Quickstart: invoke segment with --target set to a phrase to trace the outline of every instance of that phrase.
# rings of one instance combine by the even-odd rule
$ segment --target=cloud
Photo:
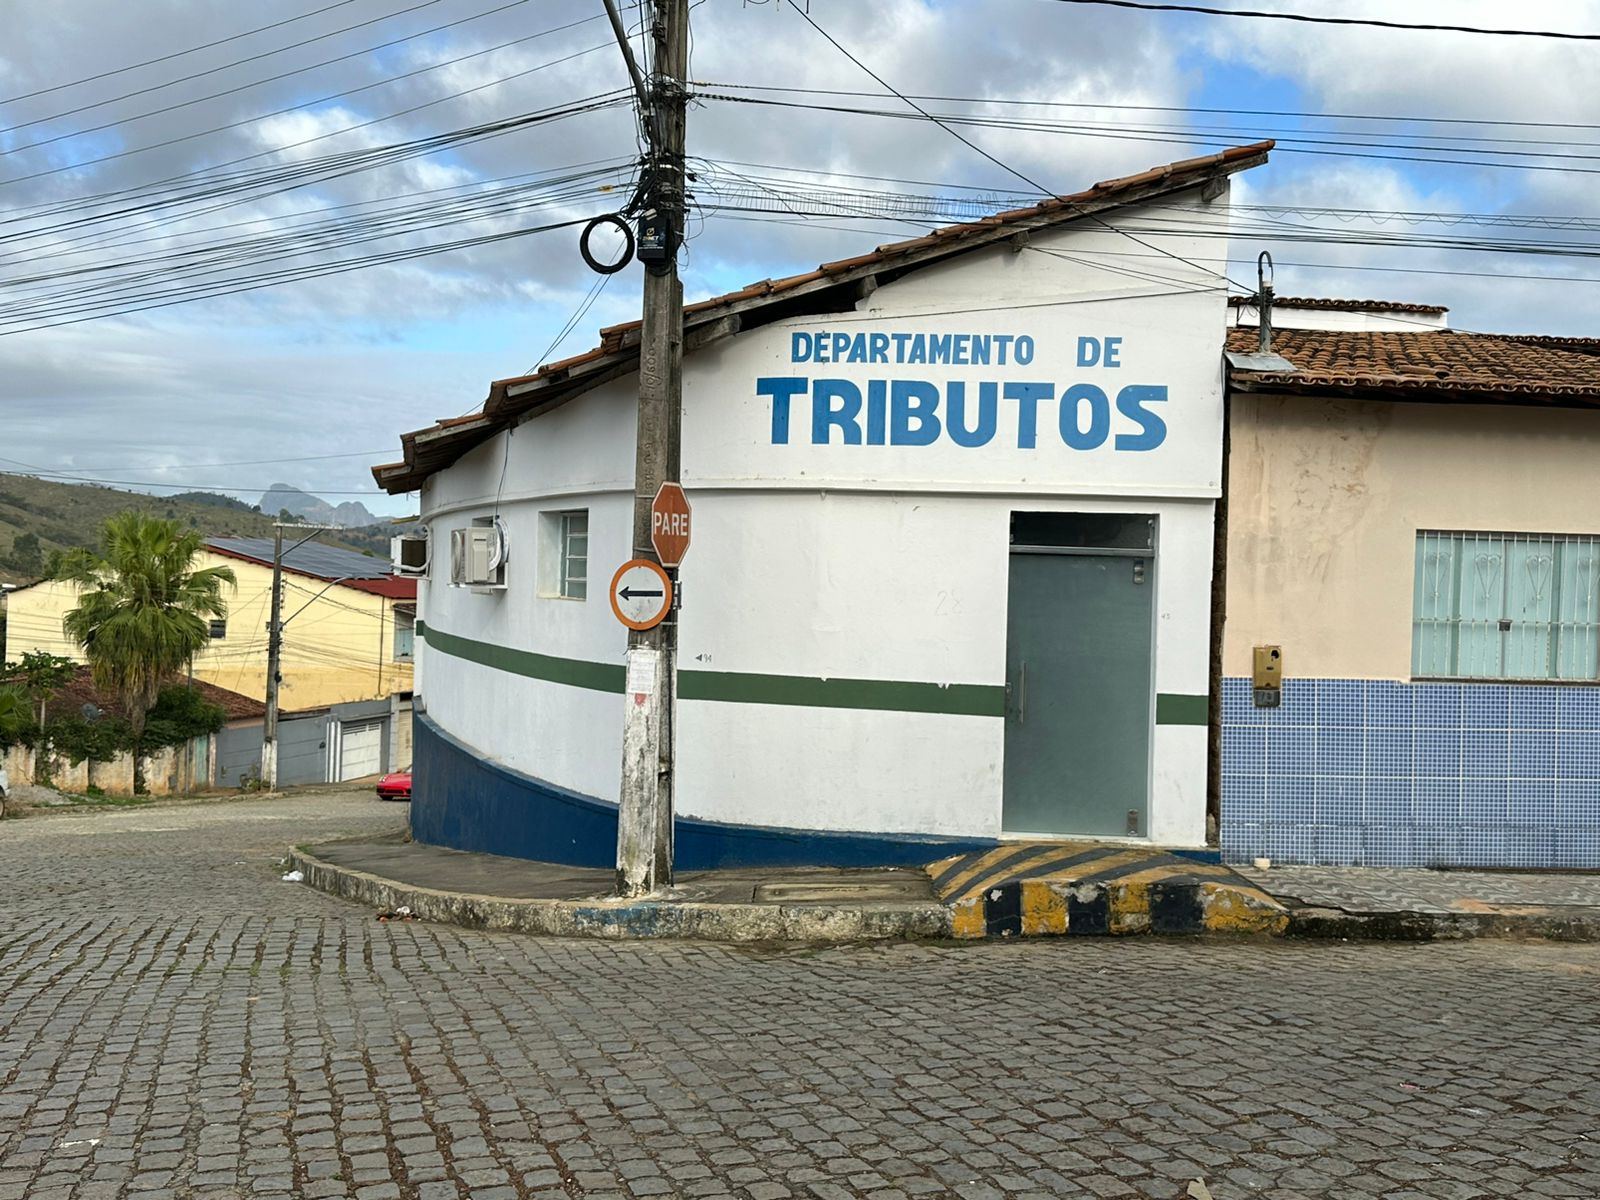
[[[400,15],[380,0],[356,0],[325,13],[146,68],[0,105],[0,122],[46,121],[1,135],[1,218],[37,216],[0,227],[0,319],[46,294],[78,298],[101,274],[62,275],[124,256],[148,259],[138,291],[181,286],[183,254],[199,245],[274,234],[283,239],[272,263],[229,266],[203,278],[225,283],[251,272],[578,219],[619,205],[638,143],[628,107],[592,113],[266,196],[219,195],[185,214],[165,210],[8,241],[5,236],[73,219],[81,199],[184,175],[320,159],[572,102],[624,86],[621,62],[602,19],[477,55],[502,43],[598,15],[590,0],[526,3],[483,17],[496,0],[446,0]],[[283,464],[211,478],[206,464],[395,446],[397,432],[475,407],[490,379],[527,370],[596,284],[578,257],[573,228],[86,324],[0,335],[0,391],[8,456],[52,466],[162,467],[175,485],[229,483],[247,497],[276,478],[326,492],[371,488],[362,459]],[[1161,17],[1025,0],[970,5],[924,0],[811,0],[811,16],[874,72],[910,94],[986,98],[979,107],[920,100],[929,109],[1075,122],[1076,135],[963,127],[962,134],[1023,176],[1064,191],[1186,154],[1185,143],[1093,134],[1096,123],[1184,126],[1179,113],[1131,113],[1118,105],[1185,105],[1237,72],[1255,88],[1282,86],[1308,108],[1600,122],[1600,93],[1573,85],[1588,49],[1507,39],[1316,29],[1259,21]],[[705,98],[691,109],[689,147],[707,197],[740,174],[783,196],[781,179],[828,181],[834,171],[924,184],[855,180],[862,188],[951,194],[953,184],[1024,194],[1028,183],[928,121]],[[1584,270],[1584,261],[1300,243],[1268,220],[1327,227],[1334,217],[1242,213],[1236,278],[1262,245],[1282,260],[1329,264],[1280,271],[1280,288],[1443,300],[1464,325],[1576,331],[1585,309],[1570,298],[1588,285],[1363,272],[1374,265],[1523,274]],[[0,93],[12,96],[159,56],[283,17],[192,0],[15,5],[0,53]],[[1281,207],[1593,213],[1589,176],[1436,169],[1284,152],[1235,188],[1236,200]],[[712,0],[695,6],[691,74],[700,92],[893,112],[909,110],[787,6]],[[691,297],[807,268],[925,228],[872,213],[830,221],[791,218],[774,199],[767,214],[703,213],[692,224],[684,275]],[[637,315],[638,266],[612,278],[558,355],[591,346],[596,327]],[[309,240],[308,224],[339,217],[350,236],[372,237],[404,204],[446,225],[339,247]],[[1600,1],[1520,7],[1518,22],[1600,29]],[[1406,18],[1504,22],[1497,5],[1435,1],[1407,6]],[[518,185],[523,208],[477,216],[449,207],[478,190]],[[268,77],[468,16],[452,29],[279,79]],[[64,110],[216,67],[215,73],[65,117]],[[380,16],[378,23],[236,66],[234,60]],[[14,147],[111,120],[127,123],[29,151]],[[17,178],[123,149],[137,152],[80,170]],[[256,80],[260,85],[135,120],[136,115]],[[724,85],[755,83],[865,95],[756,92]],[[1506,129],[1464,127],[1463,136],[1501,136]],[[1395,230],[1394,221],[1367,220],[1349,228]],[[285,153],[217,165],[301,141]],[[1375,1],[1350,10],[1392,14]]]

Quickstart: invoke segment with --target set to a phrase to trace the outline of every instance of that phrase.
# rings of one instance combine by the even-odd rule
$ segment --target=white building
[[[676,851],[678,866],[917,863],[1010,838],[1108,837],[1205,848],[1213,513],[1222,482],[1223,338],[1229,320],[1226,282],[1200,264],[1225,250],[1227,178],[1266,159],[1268,143],[1161,167],[1034,207],[947,230],[687,307],[682,480],[694,505],[695,540],[680,572]],[[435,549],[420,591],[413,833],[431,843],[585,865],[614,864],[626,639],[605,595],[614,568],[630,558],[639,327],[608,329],[595,351],[494,386],[481,413],[404,436],[405,462],[374,469],[385,489],[422,491],[422,522]],[[452,531],[500,524],[506,551],[497,564],[452,563]],[[1159,233],[1140,205],[1160,201]]]

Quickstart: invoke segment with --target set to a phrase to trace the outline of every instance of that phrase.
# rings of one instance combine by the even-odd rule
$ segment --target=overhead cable
[[[1191,4],[1148,2],[1144,0],[1054,0],[1058,3],[1094,5],[1153,12],[1172,12],[1227,17],[1263,19],[1336,26],[1372,27],[1393,30],[1432,32],[1453,32],[1483,35],[1542,38],[1581,41],[1600,41],[1600,33],[1574,32],[1486,27],[1452,24],[1402,22],[1371,18],[1336,17],[1277,11],[1229,9]]]
[[[407,115],[502,84],[607,48],[601,44],[414,105],[291,143],[246,155],[185,173],[191,175],[248,161],[310,144]],[[307,106],[296,105],[271,113],[255,116],[208,129],[96,157],[0,180],[0,187],[112,161],[232,129]],[[351,91],[365,90],[378,84],[371,84]],[[326,97],[305,104],[324,103]]]
[[[145,60],[28,92],[0,98],[0,104],[7,104],[40,96],[172,60],[284,26],[345,6],[357,0],[335,0],[335,2],[307,12],[225,37]]]

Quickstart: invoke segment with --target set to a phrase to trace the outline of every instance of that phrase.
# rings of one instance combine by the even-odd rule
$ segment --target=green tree
[[[209,640],[209,619],[227,617],[222,585],[237,585],[234,573],[228,567],[195,568],[195,561],[204,546],[200,534],[171,522],[128,511],[109,519],[104,526],[100,553],[77,549],[64,557],[57,577],[79,588],[79,604],[63,617],[63,631],[83,649],[99,688],[116,696],[128,716],[135,745],[141,744],[146,719],[162,688]],[[135,791],[144,791],[142,757],[135,755]]]
[[[17,689],[10,687],[0,687],[0,748],[8,746],[20,736],[28,722],[28,712],[25,698]]]
[[[12,544],[8,563],[14,571],[25,576],[36,577],[42,574],[44,566],[44,555],[37,533],[26,532],[15,535]]]
[[[23,654],[20,660],[5,666],[3,674],[7,681],[20,686],[23,692],[37,708],[37,724],[42,728],[46,722],[46,712],[49,700],[72,677],[77,665],[70,659],[40,651],[32,651]]]

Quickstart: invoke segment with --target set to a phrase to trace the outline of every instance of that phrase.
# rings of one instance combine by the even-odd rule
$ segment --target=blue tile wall
[[[1278,861],[1332,865],[1551,867],[1600,868],[1600,688],[1473,683],[1410,683],[1337,679],[1290,679],[1278,709],[1255,708],[1249,679],[1223,680],[1221,851],[1229,862],[1265,856]]]

